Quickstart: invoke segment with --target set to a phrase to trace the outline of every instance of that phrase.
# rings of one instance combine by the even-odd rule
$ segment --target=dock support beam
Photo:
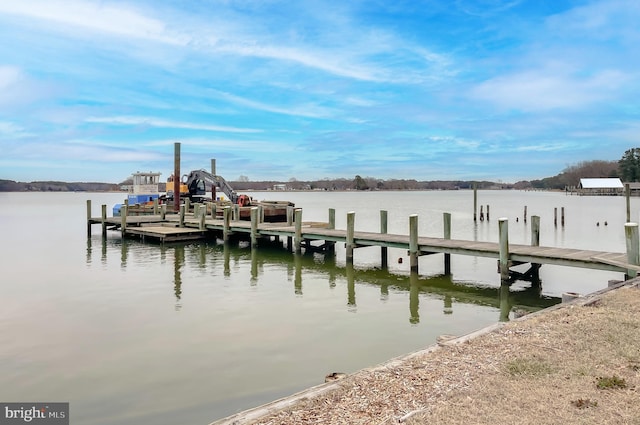
[[[211,159],[211,174],[214,176],[216,176],[216,159]],[[216,188],[215,184],[212,184],[212,200],[215,204],[216,198]],[[214,217],[215,219],[215,214]]]
[[[409,246],[410,266],[410,270],[413,274],[418,272],[418,258],[419,254],[418,249],[418,214],[412,214],[409,218]]]
[[[388,212],[385,210],[380,210],[380,234],[388,234]],[[388,248],[384,245],[381,249],[381,267],[385,270],[388,266]]]
[[[302,250],[302,208],[296,208],[294,212],[295,228],[294,248],[296,254],[301,254]]]
[[[632,265],[640,265],[640,240],[639,236],[638,223],[625,223],[625,235],[626,243],[627,259],[628,263]],[[626,274],[631,278],[637,277],[637,271],[629,269]]]
[[[251,235],[250,233],[251,241],[251,248],[256,248],[258,244],[258,228],[259,214],[258,207],[251,207],[250,213],[251,223]]]
[[[347,222],[346,245],[346,259],[347,263],[353,263],[354,240],[355,226],[355,211],[351,211],[347,213]]]
[[[443,213],[444,233],[444,239],[449,240],[451,239],[451,213]],[[445,275],[451,275],[451,254],[445,253],[444,256],[444,271]]]
[[[335,229],[335,209],[331,207],[328,211],[328,221],[327,228],[332,230]],[[325,252],[335,252],[335,242],[333,241],[325,241]]]
[[[509,254],[508,231],[508,218],[499,218],[499,261],[501,281],[504,282],[509,282]]]
[[[532,221],[531,230],[531,246],[540,246],[540,217],[535,215],[531,217]],[[532,282],[540,282],[539,275],[539,270],[542,264],[536,263],[531,263],[531,270]]]

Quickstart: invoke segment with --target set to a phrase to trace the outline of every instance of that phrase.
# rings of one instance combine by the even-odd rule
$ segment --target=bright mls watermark
[[[18,424],[23,423],[49,425],[69,425],[69,402],[52,402],[48,403],[40,402],[14,402],[8,403],[4,402],[0,402],[0,425],[9,424]]]

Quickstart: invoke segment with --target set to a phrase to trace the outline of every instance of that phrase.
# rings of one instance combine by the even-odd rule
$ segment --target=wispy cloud
[[[233,127],[196,123],[165,120],[150,117],[130,116],[114,116],[112,117],[88,117],[85,121],[91,123],[98,123],[122,126],[142,126],[179,129],[198,130],[217,132],[240,133],[258,133],[262,131],[258,129]]]

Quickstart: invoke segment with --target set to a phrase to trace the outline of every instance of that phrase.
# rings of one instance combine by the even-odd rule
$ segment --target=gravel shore
[[[318,386],[296,395],[229,418],[215,424],[289,425],[306,424],[465,424],[631,424],[640,425],[640,297],[639,280],[635,279],[610,290],[603,291],[506,323],[502,323],[459,338],[443,337],[437,345],[370,369],[366,369],[329,384]]]

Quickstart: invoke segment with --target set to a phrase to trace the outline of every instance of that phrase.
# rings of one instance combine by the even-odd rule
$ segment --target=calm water
[[[622,274],[551,266],[541,267],[542,296],[526,282],[518,282],[501,298],[495,259],[452,257],[452,276],[443,276],[442,255],[420,257],[420,276],[409,276],[408,261],[396,262],[406,251],[389,249],[389,271],[378,270],[380,248],[356,249],[354,267],[344,263],[344,247],[338,244],[335,257],[327,258],[319,254],[296,256],[278,248],[256,250],[207,243],[155,245],[120,239],[118,232],[102,240],[98,225],[87,240],[85,199],[93,200],[93,215],[98,217],[101,203],[110,206],[123,200],[124,194],[48,193],[0,193],[1,256],[2,262],[0,325],[0,401],[70,401],[72,424],[202,424],[321,383],[327,373],[355,371],[432,344],[440,334],[462,334],[513,316],[512,308],[535,309],[555,303],[563,291],[587,293],[606,287],[608,279],[622,279]],[[379,209],[389,211],[389,232],[407,234],[409,214],[419,214],[420,236],[442,236],[442,212],[452,212],[452,238],[498,241],[498,217],[508,217],[511,243],[529,243],[530,228],[521,220],[525,204],[529,215],[541,215],[541,245],[624,252],[625,201],[623,197],[579,197],[539,192],[479,191],[479,203],[491,207],[491,221],[472,223],[473,194],[469,191],[450,192],[284,193],[252,193],[259,199],[288,199],[303,209],[304,221],[327,221],[328,208],[336,208],[336,227],[345,228],[347,211],[356,211],[356,230],[379,231]],[[553,207],[566,207],[566,227],[553,227]],[[632,217],[637,220],[638,200],[632,199]]]

